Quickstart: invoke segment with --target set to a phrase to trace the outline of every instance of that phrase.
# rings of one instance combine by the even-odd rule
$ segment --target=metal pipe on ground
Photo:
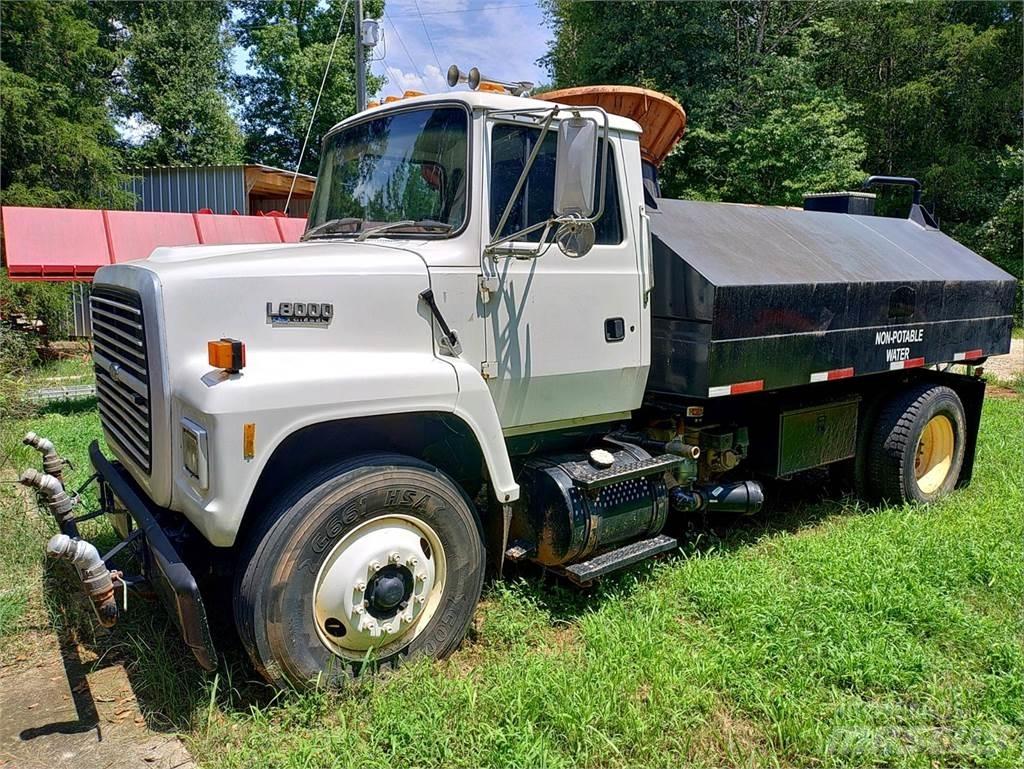
[[[65,460],[58,454],[52,441],[33,432],[28,432],[23,439],[23,443],[34,448],[42,454],[43,460],[43,472],[54,478],[63,486],[62,470]]]

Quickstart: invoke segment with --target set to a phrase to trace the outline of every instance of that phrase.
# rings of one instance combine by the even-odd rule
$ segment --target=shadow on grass
[[[56,415],[69,416],[93,412],[96,408],[97,404],[97,400],[95,396],[88,396],[71,399],[65,399],[49,401],[39,406],[36,413],[39,415]]]
[[[121,614],[115,627],[107,630],[98,624],[89,601],[82,591],[73,570],[66,563],[46,562],[43,577],[45,602],[60,649],[79,720],[74,723],[55,723],[38,727],[38,733],[85,731],[97,727],[97,709],[88,685],[87,674],[113,665],[122,665],[149,730],[172,733],[194,729],[213,698],[224,708],[239,711],[269,705],[275,693],[256,676],[241,650],[230,624],[230,605],[208,607],[218,647],[219,667],[216,675],[203,672],[182,641],[177,626],[161,602],[154,596],[129,593],[129,611]],[[113,533],[92,540],[101,548]]]
[[[660,559],[670,563],[686,558],[707,556],[715,552],[728,553],[752,546],[766,537],[795,532],[833,518],[861,515],[871,510],[853,497],[840,481],[832,479],[827,471],[815,470],[787,480],[772,481],[765,484],[766,507],[754,515],[695,514],[690,516],[674,515],[666,526],[665,533],[678,538],[679,550]],[[557,574],[532,564],[506,566],[506,578],[524,577],[526,594],[558,624],[572,623],[609,600],[622,600],[647,587],[654,578],[649,561],[599,580],[590,588],[578,588]]]

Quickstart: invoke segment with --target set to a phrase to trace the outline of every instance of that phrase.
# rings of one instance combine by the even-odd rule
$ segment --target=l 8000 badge
[[[276,304],[268,301],[266,305],[267,317],[267,322],[276,327],[293,326],[299,326],[328,327],[333,317],[333,307],[332,303],[306,302],[281,302]]]

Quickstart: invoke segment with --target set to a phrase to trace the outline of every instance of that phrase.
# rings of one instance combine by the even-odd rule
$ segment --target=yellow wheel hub
[[[937,491],[946,480],[953,462],[955,434],[951,420],[946,415],[935,415],[926,425],[918,442],[915,459],[915,478],[922,493],[931,494]]]

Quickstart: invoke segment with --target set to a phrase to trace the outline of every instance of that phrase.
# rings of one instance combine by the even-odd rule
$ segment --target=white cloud
[[[526,0],[418,0],[423,22],[412,0],[394,0],[385,5],[388,18],[383,24],[386,41],[386,62],[376,61],[371,65],[375,74],[386,76],[389,81],[379,95],[384,96],[406,90],[421,90],[429,93],[446,91],[445,73],[450,64],[455,63],[465,71],[474,66],[487,76],[499,80],[528,80],[538,83],[546,81],[548,76],[535,62],[547,52],[550,30],[544,25],[541,10]],[[433,45],[432,50],[424,30],[424,22]]]
[[[436,93],[447,89],[445,77],[436,65],[428,64],[422,70],[422,74],[403,70],[399,67],[386,66],[386,73],[390,86],[385,86],[384,95],[400,90],[402,91],[411,90],[427,93]]]

